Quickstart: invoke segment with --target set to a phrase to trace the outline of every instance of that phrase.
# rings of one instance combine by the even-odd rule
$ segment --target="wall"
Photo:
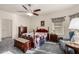
[[[52,23],[50,19],[50,18],[45,15],[46,16],[36,16],[35,18],[31,18],[31,22],[30,27],[31,25],[31,30],[36,29],[38,27],[40,27],[40,21],[44,20],[45,22],[45,26],[48,27],[49,25],[50,29],[52,28],[50,26],[52,25],[49,23]]]
[[[62,16],[66,16],[64,24],[63,23],[64,29],[64,35],[67,35],[69,31],[68,27],[69,25],[70,20],[69,15],[75,14],[75,13],[79,12],[79,7],[77,6],[69,9],[68,9],[56,12],[53,12],[46,14],[34,17],[31,17],[31,23],[30,27],[31,25],[31,30],[32,30],[37,27],[40,26],[40,21],[43,20],[45,21],[45,26],[49,26],[50,30],[50,34],[51,33],[53,28],[53,24],[51,20],[51,18],[62,17]]]
[[[23,17],[24,16],[19,16],[14,14],[13,17],[13,32],[12,30],[13,34],[13,38],[17,38],[18,36],[18,26],[24,25],[22,26],[27,26],[27,30],[29,33],[29,26],[30,28],[29,22],[29,18]]]
[[[18,15],[16,14],[11,13],[3,11],[0,11],[0,21],[4,20],[2,19],[7,19],[12,20],[12,25],[13,23],[12,28],[12,36],[13,40],[15,38],[17,38],[18,34],[17,36],[18,30],[18,26],[22,25],[25,26],[29,27],[29,19],[27,17]],[[2,21],[0,24],[1,25],[0,28],[1,29],[0,32],[2,35],[2,24],[1,26]],[[1,34],[0,37],[2,38]],[[6,28],[7,28],[7,27],[6,26]],[[28,27],[28,29],[29,29],[29,28]]]
[[[47,26],[48,27],[49,25],[50,31],[51,34],[53,27],[53,23],[51,22],[51,18],[59,17],[66,16],[64,24],[64,30],[65,28],[64,32],[65,30],[65,35],[68,34],[68,30],[69,32],[68,27],[70,20],[69,22],[69,17],[68,16],[72,14],[77,13],[79,11],[79,7],[76,6],[76,7],[66,10],[64,10],[56,12],[47,13],[43,15],[30,17],[24,16],[22,16],[15,14],[3,11],[0,11],[0,21],[1,22],[1,20],[6,19],[12,20],[13,21],[12,30],[12,36],[13,40],[15,38],[17,38],[18,34],[18,26],[23,25],[23,26],[27,26],[28,27],[28,31],[33,31],[33,29],[38,28],[36,27],[40,26],[40,22],[41,20],[45,20],[45,26]],[[2,29],[1,25],[2,27],[1,23],[0,24],[0,31],[1,35],[0,33],[0,39],[1,37],[2,32],[1,29]]]

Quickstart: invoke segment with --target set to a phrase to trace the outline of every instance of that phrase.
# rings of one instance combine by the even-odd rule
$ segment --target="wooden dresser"
[[[29,40],[21,38],[17,38],[19,39],[15,39],[14,42],[14,47],[17,47],[25,53],[27,50],[31,49],[31,42]]]
[[[55,34],[50,34],[50,38],[49,41],[56,42],[58,42],[58,36]]]

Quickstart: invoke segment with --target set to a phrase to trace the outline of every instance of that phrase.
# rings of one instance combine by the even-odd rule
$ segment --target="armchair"
[[[63,50],[65,53],[74,53],[74,50],[70,48],[69,48],[66,46],[65,42],[67,42],[67,41],[71,41],[72,38],[74,34],[74,32],[73,31],[69,32],[68,36],[67,36],[67,38],[64,38],[59,40],[59,46],[61,50]],[[66,48],[68,48],[68,50]],[[68,51],[68,52],[67,51]]]

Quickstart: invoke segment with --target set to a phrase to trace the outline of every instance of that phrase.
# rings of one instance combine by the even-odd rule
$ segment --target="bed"
[[[32,32],[24,32],[20,35],[22,35],[21,38],[22,36],[25,37],[23,36],[28,37],[29,36],[35,38],[35,35],[39,34],[37,35],[42,36],[46,35],[46,37],[49,32],[49,28],[47,27],[37,27],[37,29]]]
[[[27,32],[21,34],[23,35],[21,37],[25,38],[26,39],[33,39],[30,41],[33,41],[31,42],[35,44],[34,45],[34,47],[38,47],[43,45],[49,38],[49,34],[48,36],[49,32],[49,27],[36,27],[38,28],[32,31],[34,32],[29,32],[25,33]],[[33,44],[32,44],[32,45],[33,45]]]
[[[35,40],[34,41],[36,49],[37,48],[38,48],[44,44],[47,40],[49,32],[49,27],[38,27],[34,33]]]

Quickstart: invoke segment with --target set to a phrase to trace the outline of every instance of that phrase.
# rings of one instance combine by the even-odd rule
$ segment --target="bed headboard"
[[[49,28],[47,27],[37,27],[36,33],[37,32],[49,32]]]

